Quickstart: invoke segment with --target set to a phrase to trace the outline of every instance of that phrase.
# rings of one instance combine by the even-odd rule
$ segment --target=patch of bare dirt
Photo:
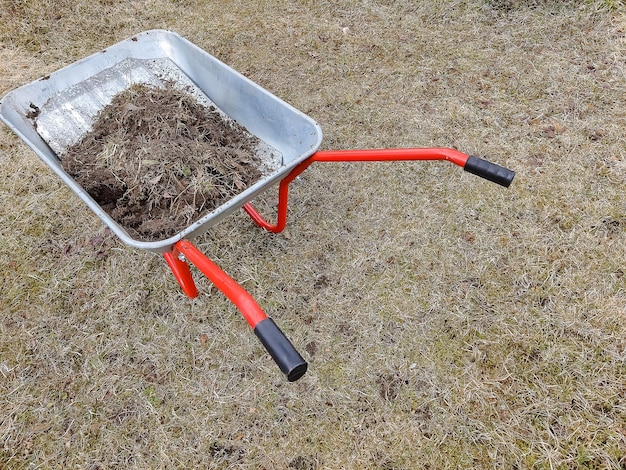
[[[225,118],[213,107],[208,108],[198,103],[194,98],[170,85],[159,89],[136,84],[128,90],[119,94],[98,114],[92,130],[78,143],[70,148],[61,159],[64,168],[112,218],[126,229],[131,236],[148,241],[160,240],[175,235],[206,213],[218,207],[246,189],[261,178],[260,163],[255,151],[259,141],[238,124]]]

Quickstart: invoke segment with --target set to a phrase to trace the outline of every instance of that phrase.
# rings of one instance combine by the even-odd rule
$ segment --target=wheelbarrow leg
[[[253,220],[257,225],[270,232],[275,233],[279,233],[284,230],[286,225],[288,205],[289,185],[292,181],[312,164],[314,160],[312,155],[298,165],[284,178],[280,181],[279,188],[277,212],[277,223],[274,225],[266,221],[256,210],[251,203],[246,203],[242,208]]]
[[[190,298],[196,298],[198,295],[198,291],[191,274],[189,266],[186,261],[180,259],[178,250],[174,250],[163,254],[166,261],[170,267],[175,277],[179,283],[184,293]]]

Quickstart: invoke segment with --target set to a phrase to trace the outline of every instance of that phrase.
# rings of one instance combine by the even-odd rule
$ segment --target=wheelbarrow
[[[277,234],[285,228],[287,217],[289,184],[314,162],[346,162],[416,160],[447,160],[469,172],[506,187],[510,185],[514,177],[514,172],[501,166],[450,148],[417,148],[320,151],[322,132],[320,126],[312,119],[270,93],[176,33],[163,30],[152,30],[143,32],[6,94],[0,101],[0,117],[85,203],[124,243],[130,246],[162,254],[185,294],[191,298],[199,295],[188,263],[195,265],[240,311],[272,358],[290,382],[297,380],[305,374],[308,364],[272,319],[268,317],[251,295],[194,246],[191,241],[232,212],[241,208],[263,229]],[[109,216],[105,211],[62,167],[59,156],[89,130],[97,114],[119,93],[137,84],[163,86],[164,82],[181,84],[243,126],[263,143],[263,155],[276,163],[274,169],[247,189],[197,220],[174,236],[162,240],[148,241],[135,238]],[[269,223],[250,204],[254,198],[275,184],[279,185],[276,224]]]

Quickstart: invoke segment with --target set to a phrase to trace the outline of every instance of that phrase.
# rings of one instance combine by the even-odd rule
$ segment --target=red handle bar
[[[178,255],[182,254],[186,260],[192,263],[238,308],[261,342],[290,382],[297,380],[305,374],[308,366],[306,362],[271,318],[267,316],[251,295],[187,240],[177,242],[173,251],[164,255],[174,274],[186,294],[192,297],[197,296],[197,290],[193,282],[187,263],[179,259]]]
[[[423,160],[446,160],[462,167],[469,172],[506,187],[510,185],[515,175],[513,171],[482,159],[461,152],[450,148],[408,148],[404,149],[378,149],[356,150],[340,150],[318,151],[298,165],[280,182],[277,213],[277,221],[275,225],[268,223],[249,202],[242,207],[257,225],[273,233],[279,233],[285,228],[287,216],[288,190],[289,184],[300,174],[314,162],[345,162],[368,161],[400,161]]]

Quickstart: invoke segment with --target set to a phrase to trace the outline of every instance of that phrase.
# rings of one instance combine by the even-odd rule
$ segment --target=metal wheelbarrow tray
[[[187,261],[191,262],[202,272],[236,305],[277,364],[290,381],[298,380],[307,370],[307,364],[286,337],[249,294],[194,246],[190,241],[229,214],[242,207],[260,227],[275,233],[282,231],[286,224],[289,183],[314,162],[417,160],[448,160],[470,172],[507,187],[513,180],[514,172],[493,163],[447,148],[317,151],[322,141],[322,130],[316,122],[177,34],[162,30],[151,30],[139,34],[9,93],[0,100],[0,117],[86,204],[126,245],[163,254],[185,294],[192,298],[198,295]],[[115,95],[137,84],[162,86],[166,81],[191,91],[204,105],[212,104],[224,115],[242,125],[262,142],[257,153],[272,169],[253,185],[170,238],[154,241],[137,240],[112,219],[104,210],[62,167],[58,156],[89,131],[99,111],[109,104]],[[266,222],[249,203],[254,197],[279,182],[279,190],[276,225]]]

